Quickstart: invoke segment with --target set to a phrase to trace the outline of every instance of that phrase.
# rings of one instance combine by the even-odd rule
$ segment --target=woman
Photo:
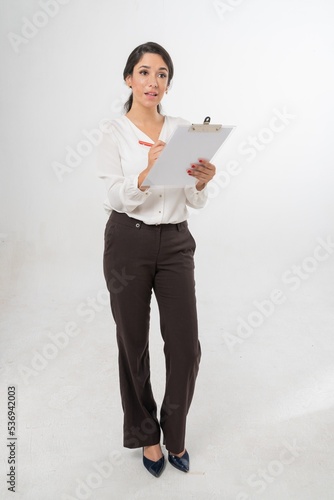
[[[149,42],[135,48],[127,60],[123,75],[126,83],[132,92],[125,106],[126,114],[110,122],[99,149],[98,162],[99,177],[105,180],[108,196],[106,207],[111,214],[105,229],[104,273],[110,296],[112,313],[115,321],[119,358],[119,373],[121,397],[124,414],[124,446],[130,448],[143,448],[143,463],[147,470],[158,478],[164,469],[165,461],[160,444],[161,429],[170,464],[184,472],[189,472],[189,455],[185,447],[186,419],[193,395],[201,354],[201,348],[198,338],[194,272],[195,241],[189,231],[187,222],[188,214],[187,207],[202,208],[208,199],[206,185],[215,176],[215,166],[201,158],[196,165],[188,166],[188,174],[197,181],[184,188],[145,187],[145,179],[177,125],[188,124],[184,119],[161,115],[160,101],[168,91],[173,75],[173,63],[165,49],[156,43]],[[166,387],[159,420],[150,382],[149,341],[150,302],[153,289],[157,300],[166,362]]]

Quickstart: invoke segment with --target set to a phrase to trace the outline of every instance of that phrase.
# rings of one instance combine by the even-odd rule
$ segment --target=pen
[[[139,144],[144,145],[149,147],[154,146],[152,145],[154,144],[143,141],[139,141],[138,140]]]

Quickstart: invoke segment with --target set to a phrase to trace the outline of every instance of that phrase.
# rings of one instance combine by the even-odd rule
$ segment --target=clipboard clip
[[[204,120],[203,124],[192,124],[189,129],[189,131],[196,132],[216,132],[221,129],[222,125],[220,124],[210,124],[211,120],[210,116],[207,116]]]

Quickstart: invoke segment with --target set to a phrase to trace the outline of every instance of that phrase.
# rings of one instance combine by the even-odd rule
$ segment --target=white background
[[[315,412],[325,412],[333,403],[333,284],[334,254],[329,251],[321,262],[313,257],[320,239],[334,241],[333,88],[334,4],[329,0],[249,0],[241,1],[183,0],[64,1],[52,15],[38,15],[47,1],[1,0],[1,182],[0,189],[1,301],[4,317],[1,339],[1,392],[5,398],[6,385],[17,384],[19,397],[18,420],[22,435],[17,498],[42,498],[59,499],[64,492],[74,497],[75,479],[90,473],[80,461],[82,452],[90,464],[95,458],[84,449],[81,438],[65,447],[65,428],[54,431],[57,419],[52,412],[70,411],[72,436],[79,417],[99,402],[100,418],[93,412],[82,425],[88,435],[93,424],[98,435],[105,435],[111,413],[116,423],[106,449],[121,449],[121,415],[118,397],[114,327],[107,302],[102,268],[103,234],[106,218],[102,205],[105,195],[103,182],[96,177],[96,145],[81,146],[86,134],[98,129],[104,119],[120,116],[128,91],[121,77],[127,57],[134,47],[149,40],[162,44],[171,54],[175,67],[174,83],[162,106],[165,113],[199,123],[209,114],[213,122],[237,127],[215,160],[218,174],[211,187],[208,207],[190,217],[190,227],[196,240],[196,281],[204,355],[193,416],[202,415],[201,426],[207,426],[201,408],[213,405],[214,424],[227,412],[232,432],[241,415],[253,411],[253,423],[262,421],[256,411],[265,399],[279,421]],[[224,487],[216,473],[217,486],[209,498],[237,499],[239,492],[255,493],[246,480],[262,459],[267,464],[276,454],[262,455],[274,438],[274,432],[260,447],[253,465],[253,448],[243,452],[244,469],[237,460]],[[322,485],[310,493],[306,480],[314,466],[308,462],[295,485],[292,468],[268,487],[263,498],[330,499],[329,479],[324,465]],[[63,331],[68,322],[75,322],[82,332],[42,368],[24,376],[22,366],[31,368],[35,351],[42,353],[52,333]],[[238,321],[257,310],[253,302],[267,300],[273,290],[280,290],[286,299],[243,340],[237,332]],[[156,313],[153,303],[153,373],[159,394],[163,365]],[[58,446],[72,456],[72,469],[62,468],[62,453],[38,432],[45,425],[59,436]],[[279,112],[288,116],[279,132],[267,130]],[[197,454],[206,446],[218,451],[215,433],[208,440],[203,434]],[[66,163],[67,148],[81,152],[75,168]],[[158,498],[140,486],[128,498]],[[244,153],[251,137],[257,137],[260,145],[253,155]],[[308,405],[293,405],[294,395],[305,390]],[[107,479],[93,498],[110,498]],[[209,485],[197,483],[192,498],[202,498]],[[292,286],[293,266],[304,266],[301,275]],[[24,40],[16,37],[27,35],[27,21],[40,25]],[[218,409],[211,381],[221,385]],[[44,484],[30,470],[31,462],[44,476]],[[228,333],[240,339],[235,345],[228,345]],[[317,422],[320,434],[328,414]],[[227,172],[232,161],[236,168],[234,177]],[[189,430],[195,442],[195,419]],[[42,464],[37,449],[47,455]],[[266,385],[269,372],[273,377],[270,387]],[[60,176],[59,164],[68,167]],[[292,383],[292,396],[284,397]],[[3,438],[0,453],[6,452]],[[86,304],[93,297],[96,306]],[[322,393],[320,400],[311,395]],[[231,448],[237,456],[236,443]]]

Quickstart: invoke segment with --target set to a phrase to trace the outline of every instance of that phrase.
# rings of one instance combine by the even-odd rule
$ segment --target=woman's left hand
[[[199,159],[199,163],[191,165],[191,168],[187,170],[188,174],[189,175],[196,178],[197,181],[196,186],[196,190],[200,191],[205,188],[206,184],[212,180],[215,175],[216,171],[216,167],[208,161],[203,159]]]

